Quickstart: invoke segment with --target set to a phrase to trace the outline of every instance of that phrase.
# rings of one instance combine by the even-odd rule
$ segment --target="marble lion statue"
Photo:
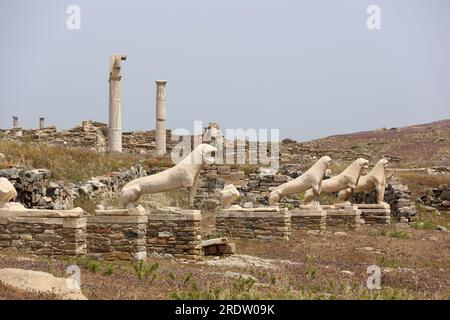
[[[269,204],[273,205],[281,200],[281,198],[288,195],[297,194],[305,191],[311,189],[314,195],[317,196],[321,193],[321,184],[324,177],[327,169],[332,160],[329,156],[323,156],[310,168],[306,172],[300,176],[277,187],[272,189],[269,198]]]
[[[156,174],[132,180],[123,187],[120,193],[119,200],[119,208],[133,208],[140,197],[144,194],[150,194],[168,191],[186,187],[188,190],[188,204],[192,208],[198,182],[199,172],[204,164],[214,164],[214,158],[212,154],[218,150],[209,144],[200,144],[185,158],[173,167]]]
[[[350,199],[353,193],[367,192],[372,190],[375,188],[377,195],[377,204],[384,204],[384,195],[385,191],[386,181],[393,174],[386,172],[385,168],[388,164],[388,160],[383,158],[379,160],[371,171],[367,175],[360,177],[354,191],[350,188],[345,189],[340,191],[338,195],[338,202],[349,202]]]
[[[355,189],[363,168],[367,168],[367,165],[369,161],[363,158],[360,158],[351,163],[344,171],[337,175],[328,179],[322,181],[321,188],[321,193],[328,193],[337,192],[348,188]],[[315,195],[312,189],[310,189],[305,192],[304,199],[304,204],[310,204],[315,197]]]
[[[239,192],[233,184],[227,184],[221,191],[221,208],[224,209],[228,209],[232,206],[232,202],[238,198],[240,194]]]

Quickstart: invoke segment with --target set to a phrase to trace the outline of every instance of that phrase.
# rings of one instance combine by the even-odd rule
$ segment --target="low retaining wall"
[[[94,215],[87,217],[87,240],[88,254],[97,258],[108,260],[129,260],[133,259],[140,260],[147,258],[146,242],[148,218],[145,211],[141,206],[131,210],[96,210]]]
[[[171,254],[176,257],[190,259],[196,259],[202,256],[201,237],[201,220],[202,218],[200,210],[191,210],[171,209],[166,209],[152,210],[148,211],[147,244],[147,249],[148,253],[154,252]]]
[[[243,238],[269,240],[289,240],[291,232],[291,213],[286,209],[281,209],[273,207],[265,207],[267,208],[232,209],[223,209],[216,213],[216,231],[222,236],[227,236],[233,238]]]
[[[49,256],[82,255],[86,253],[86,221],[83,210],[79,208],[69,210],[50,210],[18,209],[14,210],[0,209],[0,249],[13,248],[23,252]]]

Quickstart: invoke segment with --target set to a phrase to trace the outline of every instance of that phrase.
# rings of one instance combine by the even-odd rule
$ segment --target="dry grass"
[[[141,160],[142,156],[135,154],[123,154],[101,153],[81,148],[58,146],[53,146],[45,144],[33,143],[17,143],[0,141],[0,152],[5,154],[8,162],[23,166],[30,169],[35,168],[44,168],[52,171],[54,178],[68,182],[77,183],[89,179],[93,176],[105,175],[117,170],[135,165],[137,161]]]
[[[437,210],[429,211],[422,205],[416,205],[417,211],[417,216],[415,224],[413,226],[418,229],[426,230],[430,230],[435,229],[438,225],[446,227],[448,229],[450,229],[450,212],[438,212]]]
[[[396,172],[395,176],[399,178],[399,181],[403,184],[407,185],[411,191],[413,199],[417,199],[423,192],[427,188],[436,188],[440,185],[446,184],[450,184],[450,175],[431,175],[421,172]]]

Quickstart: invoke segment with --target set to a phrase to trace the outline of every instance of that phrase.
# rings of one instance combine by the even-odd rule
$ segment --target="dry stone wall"
[[[145,259],[147,255],[146,244],[148,217],[142,206],[132,210],[97,210],[94,215],[87,216],[87,242],[88,254],[97,258],[108,260],[140,260]]]
[[[154,209],[148,215],[147,240],[147,250],[149,254],[154,253],[167,253],[179,258],[196,259],[202,255],[201,236],[201,221],[202,217],[199,210],[178,210],[174,209],[160,210]]]
[[[77,208],[75,209],[66,211],[52,210],[0,210],[0,249],[12,248],[17,251],[41,255],[52,256],[82,255],[86,253],[86,219],[82,210]]]
[[[268,240],[289,240],[291,232],[291,216],[287,209],[275,210],[270,210],[270,208],[261,208],[244,210],[224,209],[216,213],[216,231],[221,236],[227,236],[231,238],[242,238]]]
[[[44,209],[65,210],[73,208],[73,200],[81,196],[91,199],[97,198],[104,199],[116,197],[118,193],[125,184],[132,180],[147,175],[141,164],[137,165],[125,170],[118,172],[114,172],[107,176],[94,177],[86,182],[75,184],[65,184],[64,182],[51,180],[52,174],[49,170],[41,169],[27,170],[23,168],[0,169],[0,176],[9,180],[14,186],[18,194],[16,201],[19,202],[29,209]]]
[[[107,150],[108,144],[108,131],[107,124],[89,120],[83,122],[74,128],[67,130],[57,131],[56,127],[51,126],[41,129],[21,129],[22,135],[18,136],[15,129],[0,130],[0,140],[20,142],[34,142],[45,143],[64,146],[81,147],[88,148],[103,152]],[[123,152],[137,152],[152,155],[155,153],[155,130],[148,131],[126,132],[122,135],[123,143]],[[171,148],[177,142],[171,142],[171,131],[167,130],[168,151],[170,152]]]

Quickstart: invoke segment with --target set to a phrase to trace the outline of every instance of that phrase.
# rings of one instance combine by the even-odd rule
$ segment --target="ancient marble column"
[[[13,116],[13,126],[12,130],[15,137],[22,137],[22,128],[19,124],[19,120],[18,116]]]
[[[45,128],[45,119],[44,117],[40,117],[39,120],[39,129],[41,129],[41,130]]]
[[[120,75],[121,67],[121,61],[127,60],[125,55],[112,55],[110,59],[109,93],[109,115],[108,138],[108,147],[111,152],[122,152],[122,137],[121,114],[121,73]]]
[[[166,91],[166,86],[167,80],[157,80],[156,83],[157,88],[156,93],[156,155],[164,155],[166,152]]]

